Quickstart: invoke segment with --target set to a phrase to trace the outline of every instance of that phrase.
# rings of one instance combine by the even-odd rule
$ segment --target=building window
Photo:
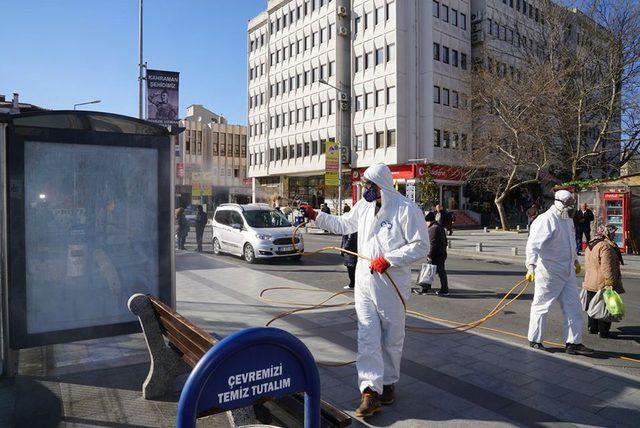
[[[373,149],[373,134],[369,133],[365,135],[365,150],[368,150]]]
[[[369,28],[370,23],[370,19],[371,15],[370,13],[365,13],[364,18],[364,28],[365,30]]]
[[[362,109],[362,102],[363,98],[362,95],[356,95],[355,100],[355,111],[361,111]]]
[[[310,144],[309,142],[305,142],[304,145],[304,156],[306,157],[310,155]]]
[[[467,145],[467,134],[462,133],[461,136],[460,144],[460,148],[463,150],[469,150],[469,148]]]
[[[354,68],[355,72],[358,72],[362,70],[362,63],[363,57],[361,56],[356,56],[355,59]]]
[[[380,107],[380,106],[384,105],[384,99],[383,101],[384,95],[384,90],[382,89],[378,90],[376,90],[375,97],[375,103],[376,107]]]
[[[318,145],[322,143],[318,140],[316,141],[314,141],[312,145],[312,155],[317,155],[319,150],[319,149]]]
[[[449,148],[450,146],[450,132],[445,130],[444,132],[443,130],[443,148]]]
[[[372,92],[365,94],[365,104],[364,108],[367,109],[373,108],[374,107],[374,103],[373,94]]]
[[[289,148],[289,157],[290,159],[294,159],[295,157],[295,145],[290,145]]]
[[[358,33],[360,30],[361,22],[361,18],[360,16],[356,16],[354,19],[354,34],[358,34]]]
[[[467,56],[465,53],[461,53],[460,56],[460,65],[463,70],[467,70]]]
[[[365,53],[364,58],[364,65],[365,69],[367,69],[371,66],[373,66],[372,55],[373,55],[370,51],[369,53]]]
[[[361,135],[356,135],[356,150],[359,151],[363,150],[363,136]]]
[[[335,61],[331,61],[329,64],[328,75],[330,77],[334,75],[335,73]]]
[[[394,61],[395,59],[395,44],[389,44],[386,49],[387,51],[387,56],[386,60],[387,62]]]
[[[396,130],[388,130],[387,133],[387,147],[392,147],[396,146]]]
[[[384,61],[384,52],[383,48],[377,48],[375,51],[375,64],[376,66],[382,64]]]
[[[385,5],[386,11],[386,20],[395,19],[395,12],[396,12],[394,0],[389,0],[387,4]]]
[[[489,18],[487,19],[488,25],[488,30],[490,35],[494,34],[493,33],[493,22],[491,18]]]
[[[459,106],[459,93],[456,91],[452,91],[452,107],[454,108],[458,108]]]
[[[382,7],[374,9],[374,25],[378,25],[380,23],[384,20],[384,11]]]
[[[302,143],[298,143],[296,146],[296,155],[297,157],[301,157],[303,156],[302,149]]]
[[[452,148],[454,149],[458,149],[459,147],[459,135],[457,132],[453,132],[452,135]]]
[[[396,102],[396,87],[394,86],[392,86],[387,88],[387,94],[386,101],[387,99],[387,104],[392,104]]]
[[[441,130],[439,129],[434,129],[434,139],[433,143],[434,147],[440,147],[441,145]]]
[[[452,54],[452,58],[451,56],[452,64],[454,67],[458,67],[458,51],[454,49],[453,48],[451,52]]]
[[[441,100],[440,99],[440,87],[435,85],[434,86],[434,103],[436,104],[440,104]]]
[[[449,48],[445,46],[443,46],[442,58],[442,62],[446,64],[450,64]]]
[[[441,17],[440,16],[440,5],[438,1],[434,0],[432,4],[433,10],[433,16],[437,18]]]
[[[449,89],[443,87],[442,92],[443,97],[442,101],[443,105],[448,106],[450,105]]]
[[[433,45],[433,56],[434,60],[439,61],[440,59],[440,44],[434,42]]]
[[[451,23],[452,25],[457,27],[458,25],[458,12],[457,10],[452,8],[451,11]]]
[[[449,22],[449,10],[448,6],[444,5],[442,5],[442,18],[444,22]]]
[[[376,149],[379,149],[384,148],[384,131],[377,131],[375,135],[375,145]]]

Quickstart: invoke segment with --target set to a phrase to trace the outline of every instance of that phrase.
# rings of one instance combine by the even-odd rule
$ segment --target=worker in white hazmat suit
[[[351,211],[340,217],[316,212],[309,206],[304,207],[309,218],[315,219],[317,227],[342,235],[358,232],[358,253],[374,260],[370,264],[361,258],[357,264],[355,278],[355,305],[358,321],[358,349],[356,359],[361,395],[361,403],[356,412],[357,417],[367,417],[381,410],[381,405],[394,403],[394,384],[399,380],[400,364],[405,333],[405,312],[402,301],[384,272],[389,272],[405,301],[410,296],[411,264],[416,261],[425,259],[429,251],[429,239],[427,227],[421,211],[418,206],[395,190],[390,169],[385,164],[375,164],[368,168],[363,175],[363,198],[357,202]]]
[[[583,323],[576,274],[580,272],[580,266],[576,258],[574,225],[572,217],[575,210],[575,199],[572,193],[566,190],[560,190],[555,193],[555,203],[545,212],[537,217],[532,223],[526,247],[526,265],[528,270],[525,279],[535,283],[534,295],[531,307],[528,337],[531,347],[535,349],[546,350],[542,343],[548,311],[555,300],[559,302],[565,318],[564,334],[567,354],[593,355],[593,351],[582,344]]]

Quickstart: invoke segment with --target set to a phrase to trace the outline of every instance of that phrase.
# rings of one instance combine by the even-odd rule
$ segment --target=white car
[[[212,222],[212,242],[215,255],[223,252],[241,256],[249,263],[255,263],[257,259],[292,258],[299,260],[304,249],[304,243],[301,235],[297,235],[295,239],[295,248],[292,241],[294,227],[283,214],[266,204],[222,204],[216,209]]]

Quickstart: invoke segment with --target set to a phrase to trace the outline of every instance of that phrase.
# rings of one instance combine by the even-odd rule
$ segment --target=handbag
[[[419,285],[424,286],[431,285],[434,281],[437,269],[436,265],[429,263],[423,263],[416,282]]]
[[[622,315],[613,315],[608,309],[605,301],[604,294],[606,289],[600,289],[595,295],[592,299],[587,309],[587,313],[589,317],[606,322],[618,322],[622,320]]]

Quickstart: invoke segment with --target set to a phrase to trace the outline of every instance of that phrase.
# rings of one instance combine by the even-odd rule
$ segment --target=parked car
[[[294,227],[282,213],[265,204],[222,204],[215,211],[212,222],[212,241],[214,254],[229,253],[243,257],[249,263],[254,263],[259,259],[291,258],[300,259],[305,246],[301,235],[295,237],[295,250],[292,240]]]

